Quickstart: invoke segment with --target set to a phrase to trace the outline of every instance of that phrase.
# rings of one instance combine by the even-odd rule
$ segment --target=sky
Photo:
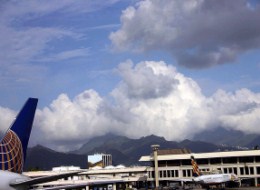
[[[201,132],[219,127],[241,131],[247,134],[259,134],[260,108],[260,3],[254,0],[186,0],[98,0],[94,1],[86,0],[49,0],[2,0],[0,7],[0,115],[0,131],[5,132],[28,97],[40,98],[29,146],[40,144],[56,150],[68,151],[76,149],[93,137],[111,133],[136,138],[153,134],[177,141],[188,139]]]

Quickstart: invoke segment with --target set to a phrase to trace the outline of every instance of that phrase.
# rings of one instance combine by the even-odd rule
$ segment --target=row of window
[[[256,171],[257,176],[258,175],[260,174],[260,167],[256,167],[256,170],[254,170],[254,167],[239,167],[240,176],[241,175],[254,175]],[[233,167],[235,168],[223,168],[223,172],[226,173],[233,173],[238,174],[237,169],[238,168]]]
[[[202,165],[209,164],[213,165],[216,164],[226,164],[243,163],[260,163],[260,156],[250,156],[246,157],[231,157],[219,158],[201,159],[197,159],[196,161],[199,165],[202,164]],[[159,167],[172,166],[191,165],[191,160],[189,159],[185,159],[187,160],[172,160],[162,161],[158,161],[158,165]]]
[[[223,173],[233,173],[239,175],[254,175],[256,171],[256,174],[260,175],[260,167],[256,167],[256,170],[254,170],[254,167],[238,167],[240,168],[234,167],[231,167],[227,168],[216,168]],[[187,169],[183,170],[160,170],[159,173],[159,178],[169,178],[180,177],[179,172],[182,172],[182,177],[191,177],[193,176],[192,169]],[[154,178],[154,171],[151,171],[147,174],[149,174],[149,178]],[[209,172],[210,170],[208,167],[207,169],[203,169],[202,172]],[[239,174],[238,172],[239,169]]]
[[[168,178],[172,177],[174,178],[175,177],[179,177],[179,170],[162,170],[164,171],[159,171],[159,178],[163,178],[170,177]],[[155,178],[155,176],[154,171],[150,171],[148,174],[148,177],[151,178]]]

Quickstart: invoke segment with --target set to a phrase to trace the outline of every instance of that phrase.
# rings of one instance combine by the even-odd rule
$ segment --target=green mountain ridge
[[[208,142],[216,144],[224,144],[228,146],[239,146],[244,147],[251,148],[257,145],[260,145],[260,135],[254,134],[244,134],[244,133],[240,131],[234,130],[228,129],[230,130],[223,128],[219,127],[214,129],[204,131],[194,136],[194,137],[192,140],[198,141],[197,140],[205,141],[203,142]]]
[[[90,140],[77,150],[70,152],[66,153],[58,152],[48,148],[39,145],[35,147],[28,149],[26,166],[26,170],[35,169],[46,170],[50,170],[54,167],[61,166],[72,166],[70,165],[79,166],[82,168],[87,168],[87,155],[91,155],[95,153],[106,153],[112,155],[113,165],[123,164],[127,166],[136,165],[146,165],[150,163],[141,163],[138,161],[141,156],[150,155],[152,151],[151,145],[155,144],[159,144],[161,149],[168,149],[185,148],[189,149],[193,152],[207,152],[222,151],[227,149],[232,150],[235,148],[231,147],[225,147],[206,142],[201,141],[197,141],[185,140],[180,142],[170,141],[165,140],[165,138],[152,135],[144,137],[137,139],[132,139],[122,136],[110,134],[99,136],[100,137],[95,137]]]

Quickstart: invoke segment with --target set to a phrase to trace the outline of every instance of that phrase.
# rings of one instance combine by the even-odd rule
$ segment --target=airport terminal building
[[[63,179],[59,179],[59,180],[41,184],[38,184],[33,187],[33,189],[38,189],[52,187],[68,185],[83,184],[90,184],[82,189],[91,190],[122,190],[135,188],[137,189],[145,187],[147,180],[147,167],[144,166],[126,167],[122,165],[116,166],[108,166],[104,168],[99,168],[97,167],[89,169],[81,169],[77,167],[73,166],[66,166],[56,167],[51,171],[41,171],[25,172],[24,174],[31,177],[31,178],[43,176],[48,176],[65,173],[69,172],[80,171],[79,173],[74,176]],[[96,184],[95,186],[95,182],[102,182],[102,184]]]
[[[158,179],[159,186],[167,186],[178,179],[191,178],[192,176],[191,156],[194,156],[198,164],[201,171],[205,173],[234,173],[241,179],[241,186],[260,186],[260,150],[231,151],[223,152],[197,153],[192,153],[188,150],[184,149],[160,150],[158,145],[152,148],[154,150],[153,154],[146,156],[142,156],[139,161],[142,162],[149,162],[152,167],[147,169],[148,177],[148,182],[153,183],[153,187]],[[157,177],[155,172],[157,169]]]
[[[230,151],[224,152],[192,153],[186,149],[181,149],[159,150],[159,145],[154,145],[152,154],[140,157],[140,165],[145,165],[147,166],[129,167],[125,167],[121,165],[116,167],[108,166],[104,168],[99,168],[95,167],[91,169],[84,169],[76,176],[72,178],[60,180],[55,182],[51,182],[46,184],[42,184],[41,187],[45,187],[88,182],[93,182],[96,180],[103,180],[107,182],[107,185],[98,186],[98,189],[108,190],[108,185],[112,185],[114,190],[119,189],[148,187],[149,189],[160,186],[162,187],[169,186],[177,183],[178,179],[188,178],[192,178],[191,156],[194,156],[198,164],[201,171],[206,174],[213,173],[235,173],[238,177],[242,179],[241,184],[243,186],[260,186],[260,150]],[[29,177],[48,175],[52,175],[58,172],[59,168],[56,168],[56,171],[42,172],[29,172],[24,174],[31,176]],[[92,186],[86,186],[86,189],[96,189]],[[112,183],[110,182],[115,180],[121,181],[118,183]],[[71,170],[75,170],[74,166]]]

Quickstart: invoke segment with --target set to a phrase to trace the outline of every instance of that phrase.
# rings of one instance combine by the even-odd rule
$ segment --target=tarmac
[[[224,190],[252,190],[250,189],[255,190],[260,190],[260,187],[239,187],[235,188],[224,188]],[[191,190],[205,190],[207,189],[199,188],[194,188]],[[221,188],[214,188],[211,190],[221,190]]]

